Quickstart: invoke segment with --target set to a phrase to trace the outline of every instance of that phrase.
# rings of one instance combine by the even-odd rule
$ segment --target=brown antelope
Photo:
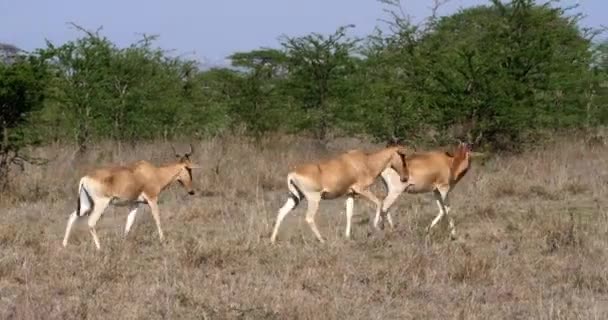
[[[306,220],[318,240],[324,244],[324,240],[319,232],[315,223],[315,216],[318,210],[320,199],[335,199],[342,196],[347,195],[346,204],[346,215],[347,219],[345,233],[346,238],[350,238],[355,193],[361,195],[376,205],[377,216],[380,214],[382,203],[368,188],[379,176],[382,171],[392,167],[399,176],[397,180],[408,181],[407,169],[403,166],[406,148],[402,146],[393,146],[371,153],[366,153],[360,150],[351,150],[336,157],[319,162],[305,164],[298,166],[287,175],[287,186],[290,194],[284,205],[279,210],[271,238],[271,243],[275,242],[280,225],[287,214],[296,207],[303,198],[307,199],[308,203],[307,207]]]
[[[448,195],[467,172],[471,164],[472,145],[461,141],[452,154],[446,152],[434,151],[416,153],[406,158],[404,166],[408,169],[409,179],[404,183],[400,178],[400,174],[389,167],[381,173],[382,178],[387,185],[388,193],[383,203],[382,210],[382,216],[386,218],[391,228],[394,228],[389,209],[401,193],[406,192],[412,194],[433,192],[440,212],[426,229],[427,235],[431,230],[444,216],[448,217],[451,239],[456,239],[456,233],[453,218],[449,215],[450,209]]]
[[[192,152],[192,144],[190,150],[183,155],[177,154],[173,148],[177,160],[157,167],[144,160],[139,161],[123,166],[114,166],[99,168],[93,170],[80,179],[77,209],[70,215],[67,225],[63,246],[67,246],[72,226],[79,216],[88,215],[88,226],[96,247],[100,250],[100,243],[94,227],[108,205],[121,206],[128,206],[130,211],[128,215],[124,235],[127,235],[134,221],[139,208],[143,204],[148,204],[156,224],[161,242],[164,237],[160,222],[159,209],[157,203],[159,194],[174,181],[178,181],[187,191],[190,196],[194,194],[191,169],[199,167],[193,165],[190,159]]]

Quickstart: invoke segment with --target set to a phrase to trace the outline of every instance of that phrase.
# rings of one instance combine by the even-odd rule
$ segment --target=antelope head
[[[409,171],[407,165],[407,155],[410,150],[401,144],[396,146],[395,154],[391,163],[392,168],[399,174],[401,182],[407,182],[409,179]]]
[[[473,150],[473,146],[477,146],[481,140],[482,136],[482,135],[481,131],[478,136],[473,140],[472,137],[471,133],[467,133],[468,142],[465,142],[459,141],[459,143],[465,145],[468,152],[467,153],[467,159],[471,158],[482,157],[483,157],[487,154],[480,152],[474,152]]]
[[[173,151],[180,167],[180,170],[177,174],[176,179],[187,191],[190,196],[196,194],[193,188],[192,177],[192,168],[201,168],[193,163],[190,158],[193,152],[192,143],[188,146],[190,147],[189,151],[183,154],[183,155],[176,152],[175,148],[172,146]]]

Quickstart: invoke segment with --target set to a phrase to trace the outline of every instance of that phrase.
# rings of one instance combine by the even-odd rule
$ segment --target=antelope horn
[[[387,146],[388,145],[394,145],[398,144],[398,139],[393,133],[390,138],[388,138]]]
[[[474,144],[478,144],[482,137],[483,132],[480,132],[476,139],[475,138]]]
[[[172,144],[171,143],[171,147],[173,152],[176,157],[179,157],[179,155],[176,151],[176,150]]]
[[[193,151],[193,147],[191,143],[189,145],[190,149],[189,152],[186,153],[186,156],[188,156],[192,155]]]

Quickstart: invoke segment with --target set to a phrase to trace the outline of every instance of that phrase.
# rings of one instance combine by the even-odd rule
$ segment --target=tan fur
[[[402,160],[406,153],[405,146],[393,146],[371,153],[367,153],[361,150],[352,150],[330,159],[298,166],[288,174],[287,182],[291,197],[279,211],[274,230],[270,241],[275,242],[279,227],[286,214],[293,209],[302,198],[306,198],[308,202],[308,208],[306,219],[315,235],[320,242],[324,242],[314,222],[314,217],[318,208],[318,204],[321,199],[334,199],[348,194],[347,205],[347,222],[346,237],[350,237],[350,229],[352,213],[352,204],[348,204],[354,195],[358,194],[366,198],[377,206],[377,212],[379,216],[381,201],[372,193],[368,189],[384,169],[392,167],[399,175],[403,182],[407,180],[407,170],[404,169]]]
[[[89,213],[88,225],[96,247],[100,249],[99,239],[96,234],[95,225],[105,209],[109,205],[121,206],[125,205],[131,207],[125,230],[125,235],[128,233],[136,215],[138,209],[141,204],[149,204],[158,230],[161,242],[164,237],[160,223],[159,209],[157,203],[159,194],[173,182],[178,181],[191,196],[193,194],[191,170],[195,167],[190,160],[191,150],[183,156],[176,154],[177,160],[165,164],[158,167],[144,160],[135,162],[122,166],[110,166],[93,169],[81,178],[79,186],[79,198],[78,208],[69,218],[63,245],[67,245],[73,222],[79,217]],[[87,206],[81,209],[82,204]]]
[[[408,182],[404,183],[397,179],[397,173],[388,169],[382,172],[382,176],[388,188],[388,194],[383,205],[382,211],[387,213],[385,215],[392,227],[392,220],[388,210],[401,192],[413,193],[411,194],[433,192],[435,195],[439,209],[439,213],[427,229],[428,232],[443,216],[448,216],[450,227],[451,236],[455,239],[455,231],[453,219],[449,214],[450,209],[449,204],[448,195],[467,172],[469,170],[471,162],[471,154],[470,145],[461,142],[456,148],[454,153],[450,154],[446,152],[434,151],[416,153],[406,158],[404,166],[407,168],[409,176]]]
[[[192,182],[188,175],[187,169],[192,165],[189,159],[184,158],[178,161],[171,162],[158,167],[144,160],[142,160],[123,166],[119,166],[95,169],[86,174],[88,178],[100,183],[102,194],[107,197],[117,198],[123,200],[130,200],[135,201],[142,193],[147,198],[156,198],[160,192],[175,180],[179,180],[183,182],[185,187],[188,191],[192,191]]]

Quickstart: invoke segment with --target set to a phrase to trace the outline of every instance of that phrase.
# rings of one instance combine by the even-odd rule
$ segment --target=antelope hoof
[[[376,230],[383,230],[384,228],[384,221],[381,222],[379,221],[375,223],[374,226]]]

